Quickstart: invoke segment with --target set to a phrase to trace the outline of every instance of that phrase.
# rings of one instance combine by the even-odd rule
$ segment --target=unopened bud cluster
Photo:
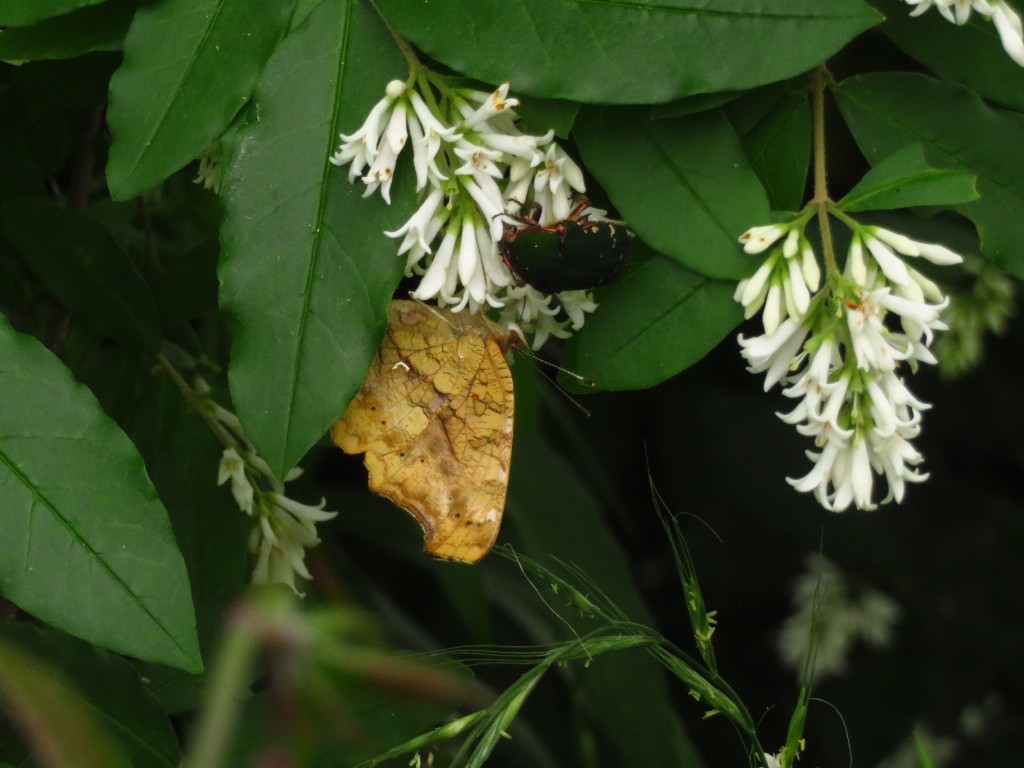
[[[566,291],[549,296],[528,285],[519,285],[502,259],[499,248],[508,214],[515,214],[528,202],[541,210],[540,226],[566,219],[585,186],[581,169],[553,140],[553,131],[537,137],[519,131],[513,108],[520,102],[508,96],[508,82],[491,93],[449,86],[441,77],[422,75],[410,83],[393,80],[356,133],[341,136],[341,147],[330,159],[334,165],[348,165],[350,181],[362,180],[368,196],[378,191],[390,205],[390,192],[400,154],[410,144],[419,202],[417,210],[401,228],[384,234],[400,240],[397,254],[406,256],[405,276],[421,276],[411,297],[474,313],[485,307],[501,308],[503,320],[533,335],[533,347],[540,347],[549,336],[565,338],[583,325],[586,314],[597,308],[589,291]],[[591,208],[590,219],[599,217]]]
[[[815,465],[807,475],[787,481],[801,492],[812,492],[824,508],[838,512],[851,506],[871,510],[880,503],[903,500],[907,483],[927,479],[918,468],[923,458],[910,442],[919,435],[922,412],[930,407],[909,392],[902,373],[937,361],[930,350],[936,331],[947,329],[938,316],[948,303],[937,286],[907,261],[920,258],[939,265],[959,263],[962,257],[940,245],[918,242],[881,227],[860,224],[845,215],[837,214],[852,232],[844,269],[828,276],[822,288],[817,258],[803,231],[811,216],[807,210],[789,223],[753,227],[739,238],[748,254],[769,253],[761,267],[749,278],[740,282],[735,293],[749,319],[760,311],[764,335],[738,339],[752,373],[765,373],[764,390],[781,382],[784,395],[799,401],[793,410],[778,416],[814,441],[817,450],[806,453]],[[884,495],[876,492],[875,476],[883,477],[888,486]]]

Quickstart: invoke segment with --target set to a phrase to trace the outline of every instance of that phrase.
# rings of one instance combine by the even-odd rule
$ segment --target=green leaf
[[[835,90],[839,106],[862,151],[872,164],[913,143],[923,144],[927,161],[937,167],[961,170],[976,175],[980,199],[954,208],[974,221],[982,238],[982,254],[1016,277],[1024,277],[1024,178],[1019,169],[1024,168],[1024,115],[993,109],[966,88],[910,73],[873,73],[850,78],[839,84]]]
[[[713,109],[727,104],[743,94],[739,92],[724,91],[706,94],[698,94],[665,104],[654,105],[651,109],[649,115],[651,119],[661,119],[685,116]]]
[[[22,257],[50,292],[72,311],[78,313],[99,332],[132,347],[154,353],[159,351],[161,342],[156,306],[148,287],[128,257],[104,228],[88,216],[60,208],[46,200],[12,200],[3,207],[2,217],[5,232]]]
[[[722,279],[738,279],[750,273],[757,266],[738,247],[737,237],[752,226],[769,221],[769,209],[764,190],[750,167],[734,131],[718,110],[669,120],[648,120],[647,111],[639,108],[587,108],[580,112],[574,131],[583,159],[630,227],[651,248],[704,275]]]
[[[98,51],[112,51],[120,49],[126,32],[140,4],[140,0],[111,0],[101,5],[88,6],[69,14],[47,19],[31,26],[10,28],[0,34],[0,58],[11,60],[67,59]]]
[[[21,622],[0,622],[0,642],[12,642],[45,663],[71,685],[91,708],[91,712],[117,741],[132,765],[174,768],[180,759],[178,741],[166,713],[143,683],[135,669],[126,661],[114,655],[100,651],[77,639]]]
[[[108,120],[112,138],[106,177],[114,199],[127,199],[149,189],[199,155],[203,149],[220,136],[248,98],[264,64],[287,29],[295,0],[167,0],[139,11],[124,43],[125,59],[111,81]]]
[[[838,204],[845,210],[851,212],[871,210],[887,210],[916,206],[944,206],[977,200],[979,196],[975,186],[976,178],[966,171],[936,168],[927,162],[922,144],[912,144],[894,153],[875,165]]]
[[[905,10],[893,6],[892,0],[870,0],[889,16],[881,29],[897,46],[941,76],[967,86],[981,96],[1019,110],[1024,110],[1024,69],[1013,61],[1004,50],[994,25],[979,13],[973,14],[969,22],[961,26],[951,24],[936,12],[929,12],[920,17],[911,17]]]
[[[523,118],[524,125],[519,128],[525,132],[540,134],[552,129],[556,136],[563,139],[568,137],[580,107],[579,103],[555,99],[537,99],[531,98],[524,101],[522,105],[516,108],[516,112]]]
[[[248,580],[249,562],[247,541],[254,522],[239,509],[228,487],[215,485],[223,447],[194,412],[183,407],[180,394],[165,375],[152,380],[133,411],[132,420],[126,429],[150,468],[152,480],[165,506],[189,574],[200,645],[204,656],[213,651],[217,634],[221,630],[227,605],[240,594]],[[142,669],[153,690],[171,711],[195,710],[205,678],[147,663]]]
[[[803,204],[811,153],[811,112],[806,89],[799,87],[785,90],[777,100],[756,123],[744,129],[737,126],[744,151],[752,167],[766,190],[772,210],[798,210]],[[731,103],[730,114],[743,108],[746,99]]]
[[[598,311],[589,317],[583,330],[567,344],[563,363],[566,368],[593,381],[598,389],[609,390],[639,389],[652,386],[678,373],[701,359],[742,319],[741,309],[733,299],[734,283],[715,280],[696,274],[661,256],[655,254],[617,282],[597,292]]]
[[[354,133],[391,79],[404,76],[406,66],[385,27],[368,4],[326,0],[281,44],[254,93],[254,114],[258,116],[240,130],[222,191],[226,210],[222,232],[221,303],[233,333],[230,381],[233,402],[248,434],[275,472],[282,478],[341,413],[360,386],[385,328],[387,307],[405,263],[396,255],[397,243],[381,233],[398,227],[411,212],[413,187],[412,168],[399,165],[390,208],[377,194],[364,200],[362,185],[349,184],[345,170],[328,164],[341,132]]]
[[[122,653],[196,671],[201,668],[187,575],[164,510],[134,446],[103,412],[89,390],[74,381],[68,370],[33,338],[16,333],[4,322],[0,327],[0,451],[0,496],[6,500],[0,512],[0,594],[36,617],[91,642]]]
[[[759,0],[663,0],[659,3],[625,0],[614,3],[579,0],[460,0],[415,4],[405,0],[377,0],[376,5],[397,29],[427,53],[455,70],[492,84],[512,79],[512,93],[608,104],[659,103],[699,93],[744,89],[786,78],[813,68],[862,32],[883,18],[862,0],[774,0],[770,4]]]
[[[49,18],[69,13],[77,9],[105,2],[105,0],[47,0],[43,3],[38,0],[0,0],[0,26],[25,26]]]
[[[50,668],[9,641],[0,639],[0,698],[45,765],[61,768],[128,768],[129,764],[107,732],[102,727],[88,703],[79,696]]]

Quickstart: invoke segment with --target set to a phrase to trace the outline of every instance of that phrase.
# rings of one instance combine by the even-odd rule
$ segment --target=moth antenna
[[[445,317],[442,313],[438,311],[438,308],[431,304],[414,299],[413,300],[419,303],[432,314],[449,327],[455,329],[456,327],[449,318]],[[412,296],[412,292],[410,292],[410,297]]]
[[[528,347],[521,347],[519,352],[533,361],[561,372],[575,379],[581,384],[590,388],[596,387],[596,383],[591,380],[541,357],[532,352]],[[587,417],[591,417],[591,412],[553,378],[540,371],[543,378],[550,383],[552,387],[567,399],[582,413]]]

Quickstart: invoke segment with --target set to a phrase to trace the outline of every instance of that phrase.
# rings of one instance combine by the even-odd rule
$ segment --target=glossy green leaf
[[[110,84],[110,105],[107,116],[112,138],[106,178],[114,199],[127,199],[149,189],[193,159],[220,136],[247,100],[268,57],[287,29],[295,0],[166,0],[138,11],[124,44],[125,59]]]
[[[742,92],[734,92],[725,91],[705,94],[698,94],[664,104],[654,105],[650,111],[650,119],[660,119],[678,117],[694,114],[722,106],[734,100],[740,96]]]
[[[751,226],[769,221],[769,208],[764,190],[752,171],[734,131],[718,110],[669,120],[649,120],[646,110],[638,108],[584,108],[573,129],[584,161],[630,227],[647,245],[697,272],[719,279],[739,279],[757,267],[739,248],[737,238]]]
[[[882,21],[881,16],[861,0],[773,0],[770,4],[759,0],[662,0],[656,3],[627,0],[615,3],[574,0],[451,0],[415,4],[406,0],[377,0],[376,4],[397,29],[434,58],[465,74],[493,84],[512,79],[512,92],[587,102],[620,104],[664,102],[699,93],[743,89],[786,78],[813,68],[863,31]]]
[[[99,332],[132,347],[151,352],[159,351],[161,341],[156,306],[148,287],[128,257],[104,228],[88,216],[61,208],[44,200],[13,200],[3,207],[2,218],[5,232],[22,257],[48,290],[73,312],[77,313]]]
[[[674,375],[703,358],[742,318],[742,311],[732,297],[736,284],[698,275],[661,256],[655,255],[638,266],[618,282],[597,292],[598,311],[589,317],[583,330],[568,343],[563,363],[566,368],[593,381],[598,389],[609,390],[637,389],[650,387]]]
[[[1016,277],[1024,277],[1024,177],[1024,115],[991,108],[970,91],[960,86],[937,81],[922,75],[905,73],[873,73],[850,78],[839,84],[835,90],[839,106],[861,149],[870,162],[875,163],[907,145],[919,143],[924,147],[927,160],[938,167],[968,171],[977,177],[978,200],[955,207],[975,222],[982,237],[982,254]]]
[[[851,212],[870,210],[886,210],[917,206],[944,206],[977,200],[979,196],[975,186],[975,176],[962,170],[937,168],[928,163],[921,144],[912,144],[896,152],[875,164],[861,180],[838,204],[845,210]]]
[[[0,327],[0,461],[0,494],[6,501],[0,513],[0,594],[39,619],[98,645],[133,656],[195,671],[201,668],[187,574],[164,510],[135,447],[103,412],[90,391],[74,381],[69,371],[33,338],[16,333],[4,322]]]
[[[542,99],[528,98],[515,110],[523,119],[522,131],[532,133],[543,133],[550,129],[554,131],[556,136],[563,139],[568,137],[580,107],[579,103],[555,99]]]
[[[806,88],[786,89],[775,104],[755,123],[745,130],[739,129],[741,143],[751,166],[764,186],[772,210],[798,210],[803,205],[811,154],[811,141],[812,137],[811,112]],[[739,109],[740,101],[732,105]]]
[[[5,30],[0,36],[0,58],[14,60],[66,59],[97,51],[112,51],[121,49],[125,34],[142,0],[109,0],[103,4],[87,6],[67,15],[57,16],[26,27],[17,27]]]
[[[12,642],[45,663],[51,670],[73,686],[102,726],[112,735],[135,768],[175,768],[180,758],[178,740],[166,713],[144,684],[137,671],[126,661],[112,654],[106,653],[72,637],[22,622],[0,622],[0,642]]]
[[[934,10],[917,17],[910,17],[908,9],[896,7],[891,0],[870,0],[888,16],[881,29],[897,45],[907,53],[944,78],[957,82],[970,88],[983,97],[1020,110],[1024,110],[1024,69],[1013,61],[1003,48],[994,24],[976,12],[965,25],[959,26],[950,23]]]
[[[68,686],[64,679],[52,669],[8,640],[0,639],[0,700],[18,725],[25,738],[37,751],[44,764],[53,768],[127,768],[129,763],[87,702]]]
[[[254,119],[240,129],[222,192],[226,210],[222,232],[221,303],[233,332],[230,379],[233,402],[246,430],[274,471],[283,476],[343,411],[362,382],[385,326],[387,307],[405,263],[396,255],[397,243],[381,233],[398,227],[412,211],[413,169],[400,164],[389,208],[378,195],[362,198],[363,186],[348,183],[347,171],[327,162],[337,147],[339,132],[355,132],[392,78],[405,76],[406,66],[387,31],[368,4],[326,0],[279,46],[254,94]],[[373,62],[372,75],[367,73],[366,62]]]
[[[216,486],[217,474],[223,447],[195,412],[183,407],[180,393],[165,375],[153,378],[133,410],[131,422],[126,429],[150,468],[151,479],[165,505],[189,574],[200,645],[205,655],[213,651],[228,603],[238,597],[247,582],[250,567],[247,542],[253,521],[239,509],[227,485]],[[196,707],[202,690],[204,677],[148,663],[141,668],[158,698],[172,711],[187,711]]]
[[[107,0],[46,0],[42,2],[38,0],[0,0],[0,26],[26,26],[51,17],[67,14],[77,9],[95,5],[105,2]]]
[[[633,620],[649,624],[653,620],[633,577],[621,545],[604,518],[602,504],[571,464],[531,433],[517,435],[506,518],[520,539],[523,553],[540,561],[543,566],[558,569],[553,557],[581,568]],[[611,764],[639,768],[676,765],[696,766],[701,765],[679,724],[662,669],[650,659],[638,653],[620,654],[589,667],[579,679],[582,696],[612,751]],[[644,514],[645,504],[637,504],[638,514]],[[544,597],[558,602],[558,596]],[[581,584],[582,592],[590,592]]]

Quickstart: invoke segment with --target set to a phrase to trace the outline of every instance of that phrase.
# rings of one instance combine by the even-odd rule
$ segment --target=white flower
[[[230,477],[232,494],[240,509],[250,516],[253,512],[254,492],[252,483],[245,471],[245,462],[235,449],[227,448],[223,452],[219,467],[217,485],[223,485]]]
[[[915,6],[911,13],[912,17],[921,15],[934,5],[946,20],[961,26],[967,23],[973,10],[990,19],[995,25],[1005,51],[1018,64],[1024,67],[1024,31],[1019,14],[1003,0],[905,0],[910,5]]]
[[[889,487],[889,494],[883,501],[883,504],[893,498],[898,504],[903,501],[906,482],[922,482],[928,478],[928,474],[919,472],[913,469],[923,461],[923,457],[898,430],[892,434],[885,436],[872,433],[867,436],[872,461],[885,476]]]
[[[909,345],[899,343],[904,340],[898,335],[891,333],[882,323],[883,308],[879,302],[888,296],[889,288],[883,288],[873,292],[862,295],[860,301],[847,307],[846,318],[857,367],[863,370],[873,370],[890,371],[894,369],[898,361],[906,359],[910,353]]]
[[[353,182],[362,172],[364,167],[370,166],[362,179],[367,188],[363,196],[369,196],[379,188],[386,202],[390,203],[390,190],[398,157],[411,138],[418,191],[422,190],[430,180],[437,184],[448,179],[437,166],[436,160],[442,140],[454,141],[459,138],[452,126],[445,127],[430,111],[417,92],[408,89],[403,82],[396,80],[387,84],[385,97],[374,106],[361,128],[351,135],[341,134],[342,143],[339,149],[330,159],[331,164],[340,165],[350,164],[349,179]]]
[[[575,330],[581,329],[585,322],[585,315],[593,312],[597,309],[597,305],[594,301],[592,292],[586,290],[562,291],[557,296],[563,310],[568,317],[571,327]]]
[[[778,258],[768,257],[751,277],[739,281],[733,298],[744,307],[744,317],[748,319],[758,312],[765,302],[769,286],[768,282]]]
[[[994,5],[991,17],[995,25],[1005,51],[1019,65],[1024,66],[1024,26],[1018,13],[1011,8],[1004,2],[999,2]]]
[[[538,147],[552,141],[554,133],[550,131],[541,136],[528,135],[518,132],[511,134],[492,131],[490,132],[479,132],[475,134],[481,144],[496,151],[509,162],[516,159],[526,162],[531,169],[544,161],[545,155]]]
[[[550,337],[567,339],[572,335],[569,329],[578,330],[585,324],[586,315],[596,310],[598,305],[594,302],[592,292],[586,290],[566,291],[553,295],[544,294],[529,285],[509,286],[504,295],[505,304],[500,317],[500,323],[510,327],[514,324],[524,332],[534,334],[531,346],[534,350],[540,349]]]
[[[919,300],[913,300],[890,293],[888,289],[882,289],[876,292],[878,306],[901,317],[901,323],[908,336],[919,340],[923,335],[926,344],[930,346],[934,336],[933,331],[940,330],[948,330],[948,326],[939,319],[940,313],[949,303],[947,298],[937,305],[929,305],[923,301],[923,294]]]
[[[478,91],[472,91],[465,93],[469,98],[479,103],[479,107],[474,110],[465,109],[462,125],[467,128],[472,128],[511,108],[519,105],[519,100],[512,98],[507,98],[510,83],[506,81],[500,87],[490,94]]]
[[[879,238],[875,236],[868,228],[864,228],[859,235],[873,257],[876,263],[886,277],[893,283],[897,285],[905,285],[910,279],[905,263]]]
[[[253,451],[247,450],[240,453],[234,448],[224,449],[218,472],[218,486],[230,479],[232,483],[232,492],[239,507],[250,516],[256,516],[257,520],[250,535],[250,549],[257,558],[251,580],[256,583],[271,582],[286,583],[295,591],[295,577],[312,578],[304,564],[305,549],[319,544],[315,523],[333,518],[337,513],[324,510],[325,500],[314,506],[302,504],[284,495],[284,484],[275,478],[266,462]],[[260,491],[251,478],[260,475],[272,487],[272,491]],[[293,468],[284,479],[286,483],[302,474],[301,468]]]
[[[295,585],[295,575],[308,579],[313,578],[304,564],[305,550],[320,543],[315,524],[333,518],[338,513],[324,510],[325,500],[315,506],[302,504],[278,493],[268,492],[261,495],[259,524],[254,530],[250,540],[250,547],[256,555],[257,560],[252,579],[255,583],[279,582],[286,584],[297,592]]]
[[[769,225],[752,227],[739,237],[739,241],[744,244],[744,251],[749,254],[761,253],[778,240],[782,235],[786,233],[788,228],[782,225],[773,224]]]
[[[891,642],[894,624],[900,616],[900,609],[892,599],[845,574],[835,563],[820,555],[809,555],[805,561],[805,571],[793,582],[792,601],[795,612],[786,619],[778,636],[777,647],[783,662],[801,677],[806,671],[808,658],[813,656],[813,682],[845,672],[854,643],[861,639],[873,647],[884,647]]]
[[[962,263],[963,259],[960,255],[940,245],[915,241],[903,235],[881,227],[874,226],[861,228],[868,236],[872,236],[884,242],[901,254],[913,257],[922,257],[937,265],[946,265]]]
[[[431,252],[429,244],[436,233],[435,225],[438,227],[443,225],[447,218],[447,211],[441,207],[444,197],[442,190],[438,188],[434,188],[409,220],[397,230],[383,233],[388,237],[395,238],[405,235],[397,253],[401,255],[418,245],[424,255]]]
[[[475,177],[484,174],[496,179],[502,179],[505,170],[498,168],[494,161],[504,157],[500,151],[471,143],[464,138],[460,138],[454,147],[454,153],[465,163],[454,171],[458,175],[471,175]]]
[[[821,273],[817,258],[808,240],[801,234],[800,242],[801,254],[801,269],[804,280],[809,290],[813,293],[817,291],[820,286]]]
[[[905,264],[903,257],[922,258],[939,265],[959,263],[962,257],[941,245],[920,242],[885,228],[861,225],[844,216],[840,219],[851,227],[851,242],[842,277],[833,272],[823,291],[819,292],[820,274],[815,256],[802,231],[807,219],[749,229],[740,239],[751,254],[773,249],[753,276],[739,282],[734,295],[748,318],[761,309],[765,335],[738,341],[751,373],[766,372],[764,388],[783,382],[783,396],[799,400],[788,412],[777,412],[778,417],[815,442],[816,451],[806,452],[814,465],[803,477],[786,479],[799,492],[812,492],[823,507],[838,512],[853,506],[866,511],[893,500],[901,502],[907,482],[919,482],[927,476],[915,469],[923,459],[910,442],[920,434],[921,412],[930,407],[912,394],[897,371],[902,363],[914,371],[919,364],[936,362],[929,348],[937,331],[948,329],[939,316],[948,303],[936,284]],[[873,496],[875,475],[884,476],[889,491],[880,503]]]
[[[541,217],[538,223],[544,226],[563,220],[572,212],[575,194],[585,192],[585,182],[579,168],[565,152],[556,143],[550,143],[544,155],[543,164],[533,177],[534,200],[541,206]]]
[[[768,390],[788,372],[809,331],[807,326],[787,317],[773,333],[746,339],[740,334],[737,338],[742,349],[741,354],[749,364],[747,370],[752,373],[767,372],[764,384],[764,391]]]
[[[341,134],[342,145],[330,159],[331,164],[340,166],[350,162],[349,177],[350,181],[355,179],[361,172],[363,167],[371,162],[377,156],[380,139],[380,126],[385,116],[405,88],[405,84],[396,80],[387,84],[385,97],[375,104],[361,127],[354,133],[350,135]]]
[[[508,97],[508,82],[492,92],[455,89],[435,80],[428,100],[413,86],[394,80],[359,130],[342,138],[342,146],[330,160],[339,166],[350,162],[349,179],[361,178],[369,195],[379,190],[388,203],[397,161],[405,146],[411,143],[419,202],[416,212],[400,227],[384,234],[399,239],[398,256],[405,255],[405,276],[422,275],[411,297],[474,313],[486,307],[503,308],[503,317],[534,334],[533,346],[540,346],[549,336],[566,337],[582,326],[587,314],[597,307],[588,291],[580,291],[548,296],[526,286],[519,286],[499,253],[508,214],[527,203],[538,205],[543,224],[568,218],[585,186],[581,169],[553,140],[553,131],[539,136],[522,133],[516,126],[515,99]],[[801,307],[803,300],[798,290],[789,303]],[[603,212],[587,208],[593,221]]]
[[[450,222],[440,245],[437,249],[417,288],[410,294],[412,298],[422,301],[426,301],[438,295],[447,282],[457,239],[457,231]],[[457,277],[457,269],[453,276]]]
[[[790,413],[777,414],[782,421],[791,424],[802,424],[797,428],[802,434],[819,437],[827,427],[848,437],[852,433],[839,427],[838,419],[848,391],[849,375],[832,376],[842,364],[838,346],[832,338],[823,338],[816,351],[809,355],[809,361],[801,374],[791,376],[792,384],[783,390],[784,396],[803,399]]]
[[[774,248],[752,277],[739,281],[733,298],[744,306],[744,315],[747,319],[762,310],[762,323],[767,334],[772,334],[786,317],[799,321],[805,317],[811,305],[812,293],[818,290],[820,282],[820,270],[812,248],[802,233],[802,223],[785,225],[772,225],[751,228],[739,238],[748,253],[760,253],[786,234],[782,246]]]

